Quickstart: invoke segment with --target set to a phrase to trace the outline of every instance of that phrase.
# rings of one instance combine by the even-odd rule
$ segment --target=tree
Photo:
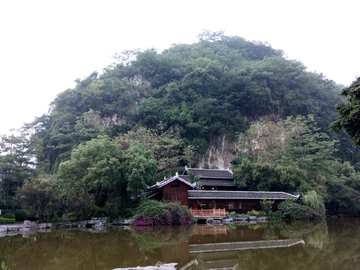
[[[234,176],[235,182],[239,187],[243,188],[247,187],[252,189],[265,190],[282,190],[290,192],[302,191],[305,192],[310,188],[316,188],[321,195],[326,196],[325,179],[331,175],[330,170],[335,159],[333,155],[336,150],[335,145],[336,141],[330,141],[328,136],[324,133],[320,132],[314,121],[313,116],[309,115],[308,117],[299,116],[294,119],[289,116],[285,121],[273,122],[260,122],[260,124],[252,126],[247,133],[240,136],[239,146],[240,144],[244,151],[248,151],[252,156],[252,162],[246,157],[242,158],[234,168]]]
[[[15,199],[17,188],[21,187],[24,181],[35,175],[35,158],[39,150],[39,141],[34,137],[30,136],[28,127],[26,125],[18,131],[17,135],[1,136],[0,143],[0,196],[3,197],[4,205],[3,205],[6,209],[16,207]]]
[[[34,216],[38,219],[44,220],[45,219],[49,220],[60,209],[61,203],[59,196],[60,192],[59,188],[55,182],[52,176],[48,175],[42,175],[38,177],[31,179],[25,181],[22,187],[18,189],[17,197],[22,207],[30,216]]]
[[[127,191],[132,197],[136,197],[142,192],[146,191],[147,187],[155,183],[155,179],[156,173],[158,167],[152,155],[151,151],[146,151],[141,144],[137,142],[132,142],[129,149],[125,152],[125,160],[123,164],[123,169],[127,183]]]
[[[199,34],[198,34],[197,38],[201,41],[206,40],[213,41],[217,41],[221,40],[224,36],[224,30],[217,31],[217,32],[209,30],[210,29],[203,29],[201,33]]]
[[[150,152],[145,150],[139,143],[134,143],[128,148],[122,146],[121,142],[115,141],[106,136],[98,136],[97,138],[80,145],[72,151],[70,160],[60,164],[58,176],[62,181],[66,192],[74,192],[86,197],[88,194],[94,197],[96,206],[103,209],[107,207],[116,211],[109,214],[113,217],[120,213],[132,202],[131,198],[136,198],[141,192],[145,191],[147,186],[154,184],[157,167],[156,163]],[[114,203],[118,206],[115,210],[113,207]],[[85,205],[89,209],[92,207]]]
[[[330,139],[328,135],[320,131],[311,115],[307,117],[299,116],[295,118],[290,117],[284,121],[274,122],[262,122],[250,128],[246,134],[240,134],[239,144],[244,154],[233,161],[234,183],[240,188],[254,190],[280,190],[292,193],[299,193],[305,196],[303,201],[319,213],[323,213],[323,202],[332,213],[358,213],[360,208],[358,196],[360,189],[360,175],[349,162],[342,163],[335,158],[336,148],[336,141]]]
[[[323,201],[320,195],[319,195],[315,192],[317,191],[311,190],[304,195],[302,199],[305,204],[309,206],[313,209],[317,211],[323,212],[325,215],[325,207],[323,203]]]
[[[347,103],[339,102],[335,107],[338,112],[338,119],[330,124],[330,131],[340,132],[341,129],[344,129],[350,136],[355,145],[360,145],[360,77],[358,77],[350,86],[345,88],[341,91],[340,95],[347,99]]]
[[[192,162],[194,153],[191,146],[185,146],[183,140],[180,136],[179,132],[173,128],[163,131],[162,123],[160,123],[158,131],[151,129],[147,129],[143,127],[137,127],[120,137],[121,140],[126,141],[130,143],[133,141],[137,141],[141,143],[146,151],[151,151],[153,156],[157,162],[158,172],[177,167],[181,161],[184,162]]]

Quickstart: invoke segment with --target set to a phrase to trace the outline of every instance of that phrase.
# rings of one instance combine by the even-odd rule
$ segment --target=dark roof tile
[[[191,199],[255,199],[260,200],[264,198],[272,200],[284,200],[289,198],[292,199],[298,199],[299,195],[293,195],[288,193],[282,192],[257,191],[217,191],[197,190],[188,190],[188,198]]]
[[[187,168],[186,166],[184,174],[190,171],[195,173],[195,175],[201,175],[201,178],[214,178],[229,179],[233,179],[233,176],[231,172],[227,170],[213,169],[205,169],[191,168]]]
[[[221,186],[234,187],[234,181],[232,179],[226,180],[228,179],[223,180],[209,179],[200,179],[199,182],[200,185],[203,186]]]

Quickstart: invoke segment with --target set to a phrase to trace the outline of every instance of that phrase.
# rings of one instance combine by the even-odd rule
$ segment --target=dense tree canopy
[[[315,198],[308,193],[314,191],[323,198],[329,210],[335,212],[358,213],[360,209],[360,174],[347,162],[340,162],[335,156],[337,142],[330,140],[328,135],[320,131],[311,115],[306,118],[299,116],[294,119],[290,116],[286,121],[276,122],[264,122],[251,126],[247,133],[240,136],[239,146],[244,150],[242,155],[233,161],[235,183],[238,187],[249,190],[284,191],[306,195],[310,198]]]
[[[179,130],[180,137],[183,141],[183,147],[192,146],[197,158],[205,153],[211,140],[225,133],[234,136],[238,132],[244,132],[249,126],[249,121],[255,120],[262,116],[272,114],[283,119],[289,116],[313,114],[323,132],[334,118],[336,114],[332,107],[340,100],[337,94],[340,89],[338,85],[319,74],[306,71],[306,67],[298,61],[286,59],[282,51],[273,49],[269,44],[261,42],[250,42],[240,37],[225,36],[223,32],[205,31],[199,34],[199,42],[192,44],[177,44],[160,53],[154,49],[121,52],[114,57],[115,63],[105,69],[102,75],[94,72],[84,79],[76,79],[77,85],[74,89],[69,89],[58,95],[52,104],[50,114],[39,118],[32,124],[37,127],[36,136],[43,140],[44,154],[39,160],[49,163],[48,172],[55,174],[60,163],[69,159],[72,150],[79,144],[105,134],[111,137],[121,136],[138,125],[157,131],[160,127],[164,133],[171,128]]]
[[[64,186],[65,192],[74,193],[94,199],[96,207],[103,208],[107,215],[113,216],[117,214],[112,212],[115,204],[118,212],[118,208],[125,208],[131,205],[131,201],[135,200],[140,193],[145,191],[147,186],[154,184],[157,168],[156,163],[150,152],[145,150],[141,144],[135,142],[131,144],[129,148],[125,149],[120,143],[113,140],[106,136],[99,136],[99,137],[80,145],[72,151],[71,159],[60,164],[58,176],[62,181]]]
[[[338,103],[335,108],[338,110],[338,120],[330,124],[330,128],[334,131],[340,132],[342,128],[349,134],[352,140],[355,144],[360,146],[360,77],[358,77],[350,86],[343,89],[340,94],[347,99],[347,103]]]
[[[41,156],[41,147],[37,138],[35,137],[30,137],[28,128],[26,126],[18,131],[17,135],[1,136],[0,141],[0,207],[4,207],[6,209],[19,206],[15,196],[18,188],[22,186],[23,182],[36,174],[35,165],[35,158]],[[41,163],[39,163],[39,167],[41,167]]]
[[[115,54],[113,63],[104,69],[104,73],[93,72],[86,78],[75,80],[77,86],[60,93],[52,102],[48,113],[36,119],[24,129],[25,133],[18,137],[2,137],[0,144],[0,207],[15,209],[21,207],[15,193],[26,182],[26,188],[41,186],[37,176],[47,174],[54,176],[59,189],[62,209],[79,219],[92,215],[107,215],[114,217],[127,214],[146,187],[166,175],[172,174],[180,166],[197,163],[220,136],[225,135],[235,141],[239,133],[244,139],[238,147],[251,150],[251,155],[241,157],[234,161],[236,181],[239,186],[248,189],[296,191],[305,193],[314,190],[333,208],[345,209],[346,205],[355,209],[357,204],[356,197],[359,191],[356,150],[344,134],[328,134],[328,125],[337,117],[333,106],[342,100],[338,94],[341,87],[321,74],[307,71],[305,66],[299,61],[287,59],[281,50],[275,50],[267,42],[249,41],[237,36],[225,36],[223,32],[204,31],[198,35],[199,41],[193,44],[175,44],[161,52],[154,49],[125,51]],[[348,105],[337,105],[344,113],[349,112],[351,122],[342,117],[333,127],[343,127],[355,138],[349,130],[356,129],[356,114],[347,108],[351,105],[356,110],[356,102],[351,99]],[[357,83],[342,94],[356,94]],[[256,138],[259,148],[249,146],[260,131],[263,136]],[[268,119],[259,125],[251,125],[260,119]],[[312,113],[312,118],[303,118]]]
[[[36,178],[26,180],[22,187],[18,189],[17,197],[23,209],[26,210],[29,215],[41,219],[50,218],[54,216],[58,211],[61,207],[60,190],[52,176],[42,175]]]

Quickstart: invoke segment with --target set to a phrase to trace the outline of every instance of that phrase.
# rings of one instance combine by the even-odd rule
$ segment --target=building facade
[[[188,168],[186,166],[183,175],[177,175],[163,180],[148,188],[147,198],[178,203],[192,209],[224,209],[229,212],[246,213],[252,210],[261,210],[261,206],[260,201],[265,199],[274,201],[273,208],[275,212],[279,203],[287,199],[297,200],[300,195],[294,195],[280,191],[273,192],[257,191],[240,191],[234,184],[234,180],[231,172],[227,170],[217,170]],[[194,177],[199,182],[193,183]]]

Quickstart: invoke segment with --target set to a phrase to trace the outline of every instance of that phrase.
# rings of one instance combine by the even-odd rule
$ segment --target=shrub
[[[1,216],[2,218],[11,219],[15,219],[15,214],[11,213],[8,213],[4,214]]]
[[[26,210],[21,209],[17,209],[15,212],[15,219],[18,221],[22,221],[26,219],[27,215],[25,211]]]
[[[248,211],[248,214],[251,216],[258,216],[259,214],[259,212],[255,210],[250,210],[252,211]]]
[[[267,198],[263,198],[260,202],[260,204],[264,213],[266,214],[264,215],[269,215],[272,211],[272,206],[274,203],[274,201],[270,200],[265,199]]]
[[[284,202],[280,203],[278,207],[279,209],[278,213],[276,213],[277,218],[281,217],[282,219],[301,220],[319,220],[324,219],[325,215],[325,211],[317,211],[306,205],[301,205],[291,200],[285,200]]]
[[[7,209],[3,209],[2,211],[2,215],[10,213],[13,214],[15,214],[14,211]]]
[[[231,217],[235,217],[236,216],[236,212],[234,211],[230,212],[226,212],[226,215]]]
[[[12,218],[6,218],[0,217],[0,224],[10,224],[15,223],[15,219],[14,218],[10,219]]]
[[[158,202],[158,201],[147,200],[142,202],[136,211],[137,215],[133,219],[132,224],[139,226],[144,226],[167,225],[183,225],[195,222],[194,218],[185,206],[180,206],[179,204],[167,203]]]
[[[325,216],[325,206],[323,202],[323,198],[313,190],[311,190],[304,195],[302,201],[303,199],[304,204],[308,205],[311,208],[317,212]]]

